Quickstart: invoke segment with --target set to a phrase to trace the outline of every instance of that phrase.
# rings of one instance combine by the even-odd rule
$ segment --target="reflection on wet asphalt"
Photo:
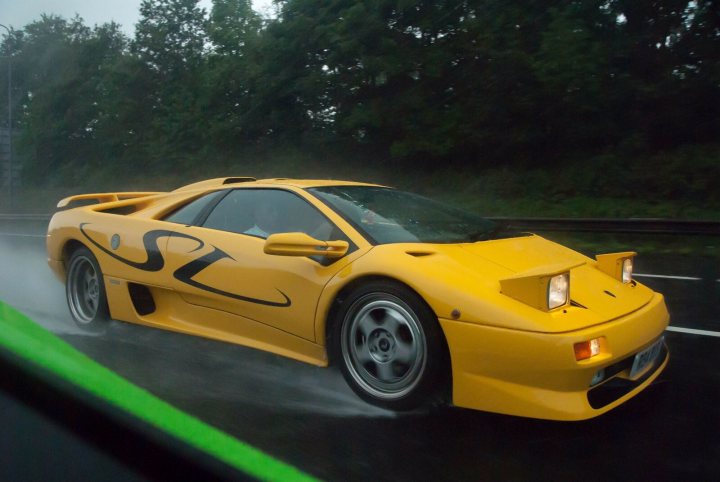
[[[671,352],[671,363],[657,383],[631,401],[601,417],[585,422],[566,423],[532,420],[447,407],[427,413],[395,414],[365,404],[352,393],[336,370],[318,368],[262,352],[225,343],[112,321],[104,334],[88,335],[74,327],[66,311],[62,285],[49,276],[41,243],[5,243],[0,245],[4,268],[0,284],[0,298],[11,303],[96,360],[183,410],[316,476],[333,480],[538,480],[606,480],[612,478],[639,480],[715,479],[720,473],[720,368],[720,339],[668,332],[666,336]],[[720,331],[720,283],[643,279],[644,283],[666,294],[674,325]],[[702,276],[709,261],[682,257],[649,257],[637,262],[636,272]]]

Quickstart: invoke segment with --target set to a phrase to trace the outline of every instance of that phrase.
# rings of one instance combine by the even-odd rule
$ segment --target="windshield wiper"
[[[470,242],[485,241],[505,236],[499,236],[507,227],[505,223],[492,222],[492,225],[487,229],[476,231],[469,234],[468,238]]]

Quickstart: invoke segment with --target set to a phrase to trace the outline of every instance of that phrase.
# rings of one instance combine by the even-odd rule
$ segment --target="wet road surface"
[[[638,396],[609,413],[589,421],[571,423],[540,421],[447,407],[428,412],[397,415],[365,404],[349,391],[338,371],[319,368],[239,346],[113,321],[102,335],[89,335],[74,327],[65,305],[63,286],[47,270],[42,238],[0,237],[0,260],[4,267],[0,281],[0,299],[12,304],[91,357],[181,409],[313,475],[330,480],[580,480],[630,479],[635,480],[717,480],[720,475],[720,337],[669,331],[665,336],[671,352],[670,364],[658,381]],[[674,278],[637,277],[640,281],[665,294],[674,326],[720,333],[720,284],[717,280],[717,259],[676,256],[647,257],[636,259],[636,273],[670,275]]]

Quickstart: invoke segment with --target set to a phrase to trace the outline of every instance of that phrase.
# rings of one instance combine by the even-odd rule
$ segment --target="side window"
[[[179,208],[163,218],[164,221],[187,225],[191,225],[195,221],[202,210],[211,203],[215,201],[219,196],[223,195],[226,191],[218,191],[202,196]]]
[[[306,201],[293,193],[276,189],[235,189],[220,201],[207,218],[203,227],[239,233],[265,238],[272,234],[284,232],[303,232],[319,240],[346,239],[320,212]]]

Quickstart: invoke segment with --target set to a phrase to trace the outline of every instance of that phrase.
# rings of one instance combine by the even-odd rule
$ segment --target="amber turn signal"
[[[581,360],[588,359],[599,354],[600,352],[600,339],[598,338],[587,341],[579,343],[574,344],[574,349],[576,360],[580,361]]]

